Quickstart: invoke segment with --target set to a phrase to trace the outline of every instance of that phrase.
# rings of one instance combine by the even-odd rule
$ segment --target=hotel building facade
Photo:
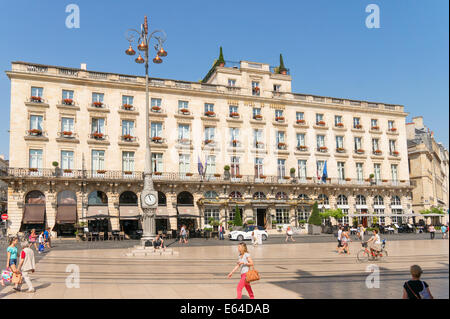
[[[157,212],[157,230],[176,229],[185,224],[192,228],[203,228],[212,217],[227,225],[239,208],[244,220],[272,229],[279,225],[297,225],[308,218],[314,201],[323,209],[341,208],[346,215],[340,222],[351,225],[354,217],[367,226],[376,215],[379,223],[388,225],[411,214],[411,188],[409,178],[404,106],[294,93],[289,73],[281,74],[267,64],[242,61],[213,66],[202,82],[192,82],[151,78],[149,86],[151,103],[149,119],[145,119],[145,77],[89,71],[84,64],[78,69],[13,61],[11,70],[6,72],[11,81],[10,166],[1,178],[8,183],[9,232],[13,233],[34,227],[49,227],[59,234],[70,232],[75,222],[88,221],[90,226],[105,231],[123,230],[130,233],[140,228],[140,204],[138,200],[142,188],[145,151],[145,120],[150,121],[150,137],[154,185],[160,194]],[[325,165],[327,176],[322,179]]]

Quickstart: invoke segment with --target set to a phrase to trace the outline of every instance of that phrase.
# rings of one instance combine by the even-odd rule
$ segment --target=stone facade
[[[242,61],[236,64],[214,67],[202,83],[150,78],[151,110],[150,114],[152,155],[156,156],[153,164],[155,188],[166,196],[166,205],[158,209],[160,217],[168,219],[167,229],[177,229],[181,217],[194,218],[196,228],[202,228],[209,215],[226,223],[231,218],[237,204],[241,208],[245,219],[270,226],[275,219],[278,224],[297,224],[299,219],[306,219],[310,204],[320,195],[325,208],[343,207],[349,215],[343,222],[351,223],[351,215],[374,211],[374,197],[378,195],[384,199],[377,209],[383,209],[384,223],[390,224],[391,200],[396,201],[395,206],[403,214],[411,212],[404,106],[291,93],[291,75],[276,74],[267,64]],[[45,196],[46,224],[54,227],[57,207],[57,194],[64,189],[76,192],[77,214],[79,219],[85,218],[89,205],[88,195],[94,190],[106,193],[110,224],[113,231],[120,228],[120,195],[128,190],[139,196],[143,183],[145,144],[145,86],[143,77],[18,62],[12,62],[12,71],[7,71],[11,84],[10,167],[4,179],[9,183],[8,206],[12,221],[10,232],[15,233],[20,229],[27,195],[31,190],[40,190]],[[189,204],[183,204],[179,196],[186,191],[192,195]],[[321,164],[326,161],[328,178],[320,181],[323,171]],[[198,170],[199,158],[207,172],[203,177]],[[345,195],[347,201],[338,203],[338,195]],[[356,202],[357,195],[363,195],[365,202]],[[297,199],[302,193],[308,196],[308,200]],[[225,164],[231,167],[229,171],[224,171]],[[59,166],[51,168],[55,160]]]

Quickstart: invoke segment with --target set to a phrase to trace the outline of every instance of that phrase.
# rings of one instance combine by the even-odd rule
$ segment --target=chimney
[[[81,63],[80,69],[85,70],[87,70],[87,64],[85,63]]]
[[[415,127],[419,129],[424,127],[423,120],[423,116],[416,116],[418,117],[413,117],[412,120],[415,125]]]

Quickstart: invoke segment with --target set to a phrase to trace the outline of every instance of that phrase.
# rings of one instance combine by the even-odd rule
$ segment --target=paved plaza
[[[208,298],[235,298],[238,274],[234,275],[232,279],[226,279],[226,275],[231,271],[237,260],[237,244],[232,245],[198,245],[173,248],[179,252],[179,256],[145,257],[127,257],[128,248],[108,248],[82,247],[75,249],[54,249],[38,259],[36,273],[31,276],[37,292],[33,294],[15,292],[10,285],[0,291],[0,298],[17,299],[63,298],[68,299],[86,298],[90,299],[109,298],[181,298],[185,299]],[[449,244],[448,240],[407,240],[388,241],[387,249],[390,255],[385,261],[377,263],[380,268],[380,288],[367,289],[365,284],[368,264],[361,264],[356,262],[356,253],[361,247],[360,242],[351,242],[351,255],[337,255],[334,242],[299,243],[287,244],[275,243],[249,248],[257,269],[261,274],[261,280],[252,286],[257,299],[266,298],[280,299],[319,298],[369,299],[374,298],[400,298],[402,294],[402,283],[409,278],[408,270],[410,265],[419,264],[425,271],[423,279],[429,283],[435,298],[448,298]],[[65,271],[70,264],[76,264],[80,270],[80,288],[66,288],[66,279],[70,274]]]

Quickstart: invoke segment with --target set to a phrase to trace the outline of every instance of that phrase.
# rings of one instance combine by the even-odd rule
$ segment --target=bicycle
[[[386,241],[385,238],[382,242],[380,251],[377,251],[371,252],[368,246],[367,242],[363,242],[362,245],[363,249],[360,250],[357,254],[357,260],[362,263],[362,262],[366,262],[369,260],[374,260],[383,259],[388,256],[388,252],[389,251],[385,250],[385,245]]]

